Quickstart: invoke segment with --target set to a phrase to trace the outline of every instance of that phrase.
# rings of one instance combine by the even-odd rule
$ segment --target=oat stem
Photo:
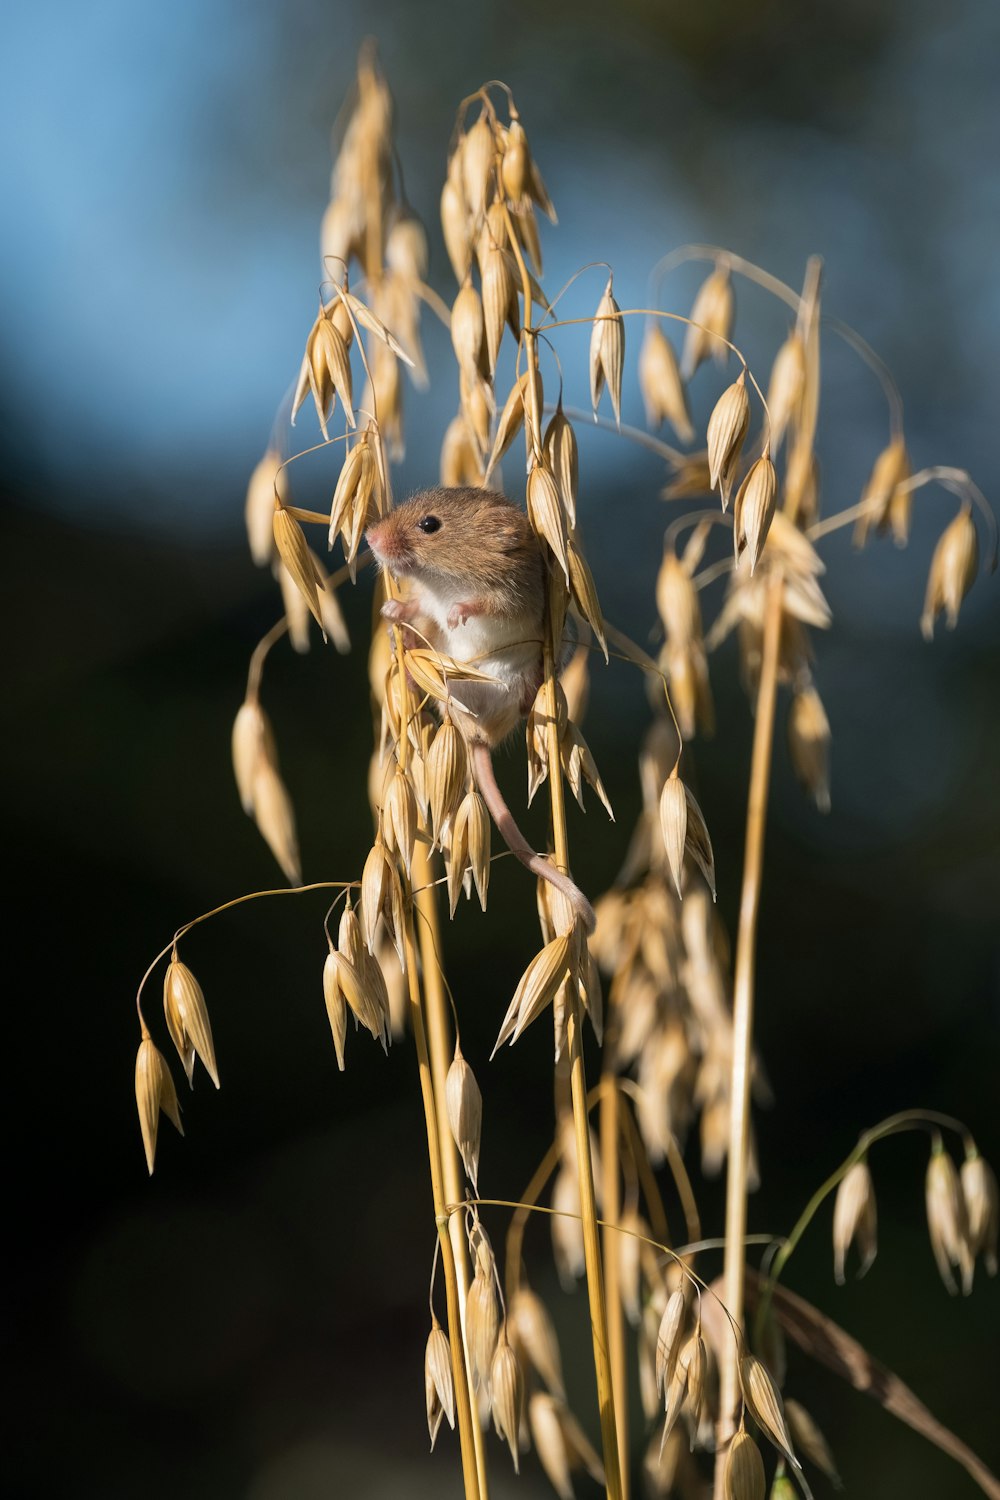
[[[620,1097],[612,1075],[606,1074],[602,1081],[600,1097],[600,1146],[604,1217],[607,1222],[602,1234],[604,1277],[604,1287],[607,1304],[608,1339],[612,1393],[616,1423],[622,1498],[628,1500],[629,1492],[628,1419],[628,1386],[624,1314],[620,1290],[620,1244],[617,1232],[621,1211],[619,1162],[620,1116]]]
[[[462,1324],[462,1307],[442,1170],[441,1139],[417,967],[417,956],[411,919],[407,924],[405,940],[411,1023],[417,1054],[421,1091],[424,1109],[433,1200],[446,1289],[448,1328],[466,1500],[486,1500],[480,1486],[476,1456],[475,1428],[477,1420],[473,1414]]]
[[[769,581],[765,606],[760,684],[757,697],[747,814],[746,839],[734,976],[733,1049],[730,1096],[730,1128],[727,1172],[723,1300],[737,1329],[743,1322],[747,1179],[750,1127],[749,1113],[752,1054],[755,949],[762,880],[765,829],[772,750],[784,582],[778,570]],[[726,1447],[733,1432],[739,1393],[739,1346],[736,1340],[726,1342],[721,1363],[721,1380],[715,1490],[717,1500],[721,1500]]]

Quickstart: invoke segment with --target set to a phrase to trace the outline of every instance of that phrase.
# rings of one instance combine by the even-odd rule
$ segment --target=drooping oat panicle
[[[973,1266],[966,1209],[959,1176],[951,1156],[944,1148],[940,1136],[935,1136],[927,1171],[925,1188],[927,1219],[933,1254],[940,1274],[949,1292],[953,1295],[958,1291],[951,1268],[960,1268],[963,1290],[967,1294],[971,1290]]]
[[[506,1322],[501,1328],[491,1368],[490,1382],[491,1396],[491,1411],[496,1432],[509,1446],[514,1464],[515,1472],[519,1472],[519,1439],[524,1393],[524,1384],[518,1359],[507,1338]]]
[[[324,964],[323,977],[324,997],[339,1070],[344,1072],[347,1017],[347,1004],[339,977],[337,956],[331,947]]]
[[[254,816],[258,829],[278,863],[290,885],[301,885],[302,877],[294,811],[290,796],[275,766],[262,757],[255,768],[251,789]]]
[[[739,1365],[739,1383],[746,1406],[765,1435],[792,1466],[800,1470],[801,1465],[795,1453],[785,1416],[781,1395],[763,1362],[751,1353],[743,1353]]]
[[[450,1129],[461,1156],[466,1173],[474,1189],[478,1194],[478,1171],[482,1118],[482,1096],[473,1072],[456,1041],[454,1057],[447,1075],[445,1091],[446,1110]]]
[[[903,436],[898,434],[877,457],[862,494],[860,503],[865,507],[855,527],[854,544],[863,547],[872,531],[882,533],[889,521],[891,508],[897,489],[910,477],[910,463]]]
[[[796,1400],[789,1398],[785,1401],[785,1412],[790,1430],[797,1449],[829,1479],[835,1488],[841,1488],[839,1475],[829,1446],[823,1434],[809,1412]]]
[[[788,740],[790,756],[797,778],[822,813],[830,812],[829,769],[830,725],[819,695],[812,684],[793,694],[790,700],[788,718]]]
[[[753,463],[738,490],[734,504],[733,516],[734,548],[737,561],[744,550],[749,554],[751,576],[755,570],[765,543],[775,511],[775,502],[777,490],[777,475],[766,447],[763,455]]]
[[[613,279],[610,275],[596,312],[590,340],[590,384],[592,405],[596,415],[603,389],[607,386],[616,422],[620,425],[621,415],[621,391],[624,362],[625,338],[624,321],[613,295]]]
[[[272,521],[274,539],[279,556],[322,631],[323,625],[318,596],[320,585],[316,568],[303,531],[297,520],[283,507],[274,509]]]
[[[732,285],[728,267],[720,263],[709,275],[697,292],[690,314],[690,322],[686,329],[681,362],[681,372],[685,380],[689,380],[702,361],[710,354],[721,364],[725,364],[730,350],[725,342],[731,335],[735,310]]]
[[[264,758],[277,768],[277,751],[270,720],[256,698],[250,698],[242,704],[234,722],[232,734],[232,758],[235,777],[242,807],[248,815],[254,815],[253,786],[257,765]]]
[[[453,1373],[448,1338],[435,1317],[425,1350],[424,1376],[427,1417],[431,1448],[433,1449],[443,1416],[453,1430],[455,1423]]]
[[[576,524],[576,502],[578,487],[578,450],[575,434],[571,424],[563,411],[561,397],[555,412],[547,425],[543,439],[543,449],[546,461],[555,479],[570,529]]]
[[[920,623],[923,636],[929,642],[933,637],[935,620],[943,610],[948,629],[954,629],[957,623],[960,607],[975,579],[978,563],[978,538],[969,503],[964,503],[958,514],[941,535],[932,557],[923,612]]]
[[[202,988],[188,966],[174,957],[168,965],[164,977],[164,1010],[167,1027],[183,1066],[189,1082],[192,1086],[195,1057],[200,1059],[216,1087],[220,1086],[209,1017]]]
[[[562,569],[568,586],[571,582],[567,549],[567,518],[553,474],[546,461],[533,461],[529,470],[527,482],[527,507],[529,518],[535,531],[545,539]]]
[[[135,1072],[135,1093],[140,1126],[149,1175],[153,1173],[158,1133],[159,1115],[161,1111],[166,1114],[180,1134],[184,1134],[176,1090],[167,1064],[162,1055],[148,1036],[144,1036],[138,1049]]]
[[[762,1457],[752,1437],[742,1427],[732,1439],[725,1463],[723,1487],[723,1500],[765,1500],[765,1474]]]
[[[282,466],[282,457],[276,449],[269,447],[252,472],[248,485],[245,506],[245,521],[252,560],[259,566],[266,566],[273,560],[274,542],[272,519],[276,492],[284,504],[288,501],[286,471]]]
[[[665,419],[673,426],[682,442],[691,444],[695,435],[691,420],[686,391],[673,346],[656,320],[649,320],[639,355],[638,375],[649,427],[658,427]]]
[[[739,377],[725,390],[713,409],[707,427],[707,445],[710,487],[719,488],[723,509],[727,508],[735,478],[739,457],[749,426],[750,406],[746,388],[746,373],[742,370]]]
[[[859,1277],[864,1275],[873,1263],[877,1253],[877,1209],[872,1178],[866,1159],[861,1159],[850,1167],[838,1186],[834,1207],[833,1224],[834,1271],[836,1283],[843,1285],[845,1278],[845,1265],[847,1253],[852,1244],[856,1243],[860,1256]]]
[[[806,383],[806,360],[804,344],[799,332],[793,331],[778,351],[772,367],[767,395],[767,407],[770,417],[770,426],[768,436],[770,447],[777,453],[788,425],[797,418]]]
[[[972,1147],[962,1165],[960,1176],[963,1200],[965,1205],[970,1256],[974,1259],[982,1254],[987,1272],[991,1277],[997,1274],[998,1261],[997,1257],[998,1227],[1000,1220],[1000,1205],[997,1179],[991,1165]]]
[[[529,1288],[521,1285],[511,1300],[508,1312],[510,1331],[516,1347],[540,1376],[550,1393],[565,1398],[565,1392],[559,1348],[553,1324],[541,1299]]]

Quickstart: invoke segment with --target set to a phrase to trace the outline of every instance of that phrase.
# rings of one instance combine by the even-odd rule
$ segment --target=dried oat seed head
[[[560,935],[547,944],[531,961],[519,982],[500,1031],[491,1058],[508,1037],[512,1045],[521,1034],[550,1004],[564,981],[573,977],[570,967],[573,945],[570,935]]]
[[[316,568],[303,531],[297,520],[283,506],[274,509],[272,521],[274,540],[281,560],[317,622],[322,630],[323,624],[318,595],[320,586]]]
[[[274,542],[272,522],[276,491],[282,502],[288,503],[288,488],[281,457],[276,449],[269,448],[253,470],[248,485],[245,508],[245,521],[252,560],[260,567],[271,563],[274,551]]]
[[[767,395],[767,408],[770,415],[769,444],[777,454],[789,422],[796,420],[806,383],[806,361],[804,344],[800,335],[793,331],[779,350],[772,367]]]
[[[496,1432],[509,1446],[514,1464],[515,1472],[519,1472],[519,1437],[524,1391],[524,1384],[518,1359],[507,1338],[506,1323],[501,1328],[496,1350],[493,1358],[490,1378],[492,1415]]]
[[[465,792],[468,778],[467,756],[461,734],[450,718],[446,716],[434,737],[427,755],[425,776],[429,810],[435,843],[439,844],[457,810]]]
[[[590,344],[590,381],[592,405],[596,416],[603,388],[607,386],[616,422],[620,425],[621,415],[621,392],[625,344],[624,322],[619,307],[612,294],[613,277],[610,277],[595,314]]]
[[[790,701],[788,719],[788,739],[790,755],[797,779],[822,813],[830,810],[829,771],[830,726],[818,692],[811,685],[794,693]]]
[[[466,1173],[474,1189],[478,1194],[478,1171],[482,1118],[482,1096],[473,1072],[456,1042],[454,1058],[447,1075],[445,1091],[446,1111],[452,1135],[462,1157]]]
[[[865,508],[857,523],[854,534],[855,546],[864,546],[872,530],[882,533],[888,523],[896,489],[910,477],[910,464],[903,436],[895,437],[877,457],[861,497],[861,503]]]
[[[489,1395],[493,1358],[497,1344],[499,1325],[499,1311],[494,1277],[478,1264],[469,1290],[466,1306],[466,1331],[473,1387],[476,1391],[482,1386]]]
[[[691,420],[686,391],[673,347],[657,320],[649,320],[640,352],[638,371],[640,387],[645,405],[648,425],[656,428],[666,419],[673,426],[682,442],[690,444],[695,435]]]
[[[491,819],[482,798],[476,789],[469,789],[459,807],[455,820],[455,841],[463,843],[482,909],[486,910],[490,871]]]
[[[658,1392],[666,1398],[679,1356],[683,1335],[687,1304],[685,1291],[679,1288],[670,1295],[662,1315],[656,1337],[655,1379]]]
[[[387,850],[398,852],[408,878],[411,871],[413,851],[416,843],[417,823],[417,804],[408,776],[398,767],[396,773],[389,784],[382,809],[382,830]]]
[[[135,1089],[137,1106],[148,1171],[151,1176],[154,1168],[160,1111],[164,1112],[182,1136],[184,1132],[180,1117],[180,1109],[174,1084],[165,1060],[148,1036],[144,1036],[138,1049],[135,1072]]]
[[[564,1398],[565,1393],[559,1348],[553,1324],[541,1299],[526,1286],[521,1286],[512,1298],[509,1309],[510,1330],[516,1346],[541,1377],[550,1392]]]
[[[733,519],[735,556],[737,561],[745,548],[749,555],[751,576],[753,575],[765,543],[775,510],[777,478],[769,453],[766,448],[764,454],[752,465],[738,490],[734,504]]]
[[[294,810],[289,794],[277,770],[268,760],[262,758],[255,769],[251,791],[255,819],[258,829],[278,863],[290,885],[300,885],[302,880]]]
[[[529,471],[527,483],[527,508],[530,521],[536,532],[545,539],[562,569],[568,586],[570,583],[570,573],[567,549],[567,518],[552,471],[544,460],[540,462],[534,460]]]
[[[927,1171],[925,1190],[928,1225],[932,1249],[938,1269],[948,1291],[954,1296],[957,1290],[951,1267],[960,1268],[964,1293],[968,1294],[972,1286],[973,1263],[965,1204],[958,1172],[951,1157],[944,1149],[940,1136],[935,1136]]]
[[[797,1447],[803,1455],[829,1479],[835,1488],[840,1488],[840,1479],[829,1447],[823,1434],[810,1414],[798,1401],[789,1397],[784,1404],[789,1427]]]
[[[426,1346],[424,1373],[428,1427],[432,1452],[442,1417],[446,1418],[450,1427],[454,1430],[455,1422],[453,1375],[448,1337],[435,1318]]]
[[[834,1273],[837,1284],[844,1284],[846,1256],[851,1244],[856,1242],[860,1257],[859,1277],[864,1275],[873,1263],[877,1252],[877,1213],[872,1177],[866,1160],[862,1159],[851,1166],[839,1184],[835,1200],[833,1221]]]
[[[765,1500],[765,1471],[759,1449],[751,1436],[742,1427],[733,1437],[725,1462],[723,1489],[724,1500]]]
[[[707,447],[710,485],[713,489],[718,486],[725,511],[735,477],[735,467],[749,427],[750,410],[745,371],[741,371],[739,378],[725,390],[713,409],[707,427]]]
[[[324,997],[339,1069],[344,1072],[344,1066],[347,1014],[347,1004],[339,980],[338,973],[337,956],[331,947],[324,964],[323,979]]]
[[[571,424],[564,414],[561,397],[544,433],[543,448],[545,458],[554,476],[570,528],[576,525],[576,501],[578,486],[578,449],[575,435]]]
[[[960,607],[975,578],[978,562],[978,539],[969,503],[964,503],[958,514],[941,535],[932,558],[921,624],[922,633],[926,641],[933,639],[934,623],[939,613],[944,612],[948,629],[954,629],[957,623]]]
[[[681,371],[684,379],[689,380],[702,361],[711,353],[719,364],[725,364],[729,353],[728,345],[722,340],[728,340],[732,331],[734,315],[734,296],[728,267],[720,263],[710,274],[697,292],[690,314],[690,323],[686,329],[681,362]]]
[[[739,1376],[741,1391],[747,1407],[757,1424],[782,1455],[797,1469],[802,1468],[795,1454],[785,1417],[782,1399],[776,1385],[763,1363],[751,1353],[744,1353],[740,1359]]]
[[[264,758],[277,768],[277,752],[270,720],[256,698],[245,700],[237,714],[232,730],[232,758],[235,777],[242,807],[249,817],[253,815],[253,782],[258,763]]]
[[[972,1146],[961,1168],[961,1184],[967,1219],[970,1252],[973,1258],[982,1255],[989,1276],[997,1275],[998,1220],[1000,1216],[997,1178],[988,1162]]]
[[[201,986],[188,966],[174,957],[168,965],[164,980],[164,1009],[167,1028],[183,1065],[189,1084],[193,1085],[194,1058],[199,1057],[217,1089],[220,1085],[208,1012]]]

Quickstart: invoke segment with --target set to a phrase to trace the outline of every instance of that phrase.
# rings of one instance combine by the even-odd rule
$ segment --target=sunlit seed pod
[[[692,641],[702,641],[702,621],[698,595],[687,569],[678,559],[671,546],[665,548],[656,583],[656,602],[667,640],[677,646],[686,646]]]
[[[765,1474],[762,1457],[752,1437],[742,1427],[732,1439],[725,1461],[723,1484],[723,1500],[765,1500]]]
[[[494,170],[496,151],[493,130],[484,111],[470,129],[463,142],[461,160],[463,193],[469,214],[475,219],[483,213],[495,187]]]
[[[904,439],[901,434],[892,439],[877,457],[863,491],[860,502],[864,509],[855,527],[853,544],[863,547],[872,531],[881,533],[888,523],[893,497],[897,490],[910,476],[910,463]]]
[[[655,1375],[657,1391],[665,1397],[670,1384],[682,1345],[687,1303],[686,1293],[679,1287],[670,1296],[662,1315],[656,1338]]]
[[[482,909],[486,910],[490,871],[491,819],[481,796],[475,789],[470,789],[461,802],[455,817],[455,837],[463,841]]]
[[[830,726],[818,692],[811,685],[792,695],[789,706],[788,725],[788,739],[791,761],[797,777],[820,811],[825,813],[830,811],[829,770]]]
[[[536,216],[533,207],[529,201],[520,207],[513,206],[511,210],[512,220],[516,237],[527,259],[532,265],[538,276],[542,275],[543,263],[541,245]]]
[[[978,540],[970,505],[966,503],[942,534],[932,556],[921,626],[922,635],[929,641],[933,638],[934,624],[939,613],[944,612],[948,629],[955,629],[961,604],[974,582],[978,564]]]
[[[559,493],[553,474],[545,462],[534,461],[528,473],[527,486],[527,505],[528,515],[534,529],[549,545],[569,585],[570,577],[567,544],[566,513],[560,501]]]
[[[708,1358],[706,1346],[699,1327],[691,1336],[680,1352],[679,1364],[685,1368],[687,1385],[686,1398],[687,1409],[693,1421],[697,1424],[701,1415],[706,1393],[706,1381],[708,1370]]]
[[[639,1236],[649,1235],[649,1227],[637,1212],[626,1209],[621,1214],[619,1220],[620,1233],[618,1254],[619,1268],[619,1286],[622,1305],[629,1322],[634,1326],[638,1325],[641,1312],[642,1276],[641,1242]]]
[[[1000,1216],[997,1178],[988,1162],[973,1148],[962,1164],[960,1178],[968,1228],[969,1250],[973,1259],[982,1254],[987,1272],[991,1277],[997,1274],[998,1223]]]
[[[392,867],[383,842],[377,838],[366,859],[362,874],[360,899],[361,923],[365,944],[373,953],[379,921],[384,912],[389,895],[392,876]]]
[[[339,981],[337,958],[331,947],[324,964],[323,979],[324,997],[339,1070],[344,1072],[345,1062],[345,1048],[347,1017],[347,1004]]]
[[[320,614],[324,633],[339,654],[344,655],[349,654],[351,647],[350,637],[337,592],[315,554],[311,553],[317,568],[317,576],[322,585],[319,591]]]
[[[684,380],[689,380],[702,361],[711,354],[719,364],[725,364],[729,351],[727,343],[732,331],[735,307],[732,285],[728,267],[719,264],[710,274],[699,289],[690,312],[690,322],[686,329],[681,361],[681,372]]]
[[[520,205],[528,194],[532,178],[531,167],[531,155],[527,137],[519,118],[512,116],[506,135],[501,167],[503,189],[515,205]]]
[[[925,1191],[928,1226],[932,1249],[939,1272],[949,1292],[954,1295],[957,1290],[951,1267],[960,1268],[963,1288],[966,1294],[971,1290],[973,1265],[965,1203],[958,1172],[950,1155],[944,1149],[939,1137],[935,1137],[926,1175]]]
[[[619,307],[612,294],[612,278],[610,277],[595,314],[590,343],[590,384],[592,405],[596,415],[603,388],[607,386],[616,422],[621,423],[621,391],[624,362],[625,338],[624,323]]]
[[[449,1343],[447,1336],[435,1317],[425,1350],[424,1374],[428,1427],[432,1451],[442,1417],[446,1418],[450,1427],[454,1430],[455,1422],[453,1375]]]
[[[560,672],[558,682],[563,692],[567,706],[568,719],[577,724],[582,724],[585,718],[589,699],[590,681],[589,663],[590,655],[589,647],[581,644],[574,651]]]
[[[362,1025],[377,1039],[382,1039],[383,1023],[377,1000],[373,995],[361,968],[362,956],[359,952],[357,964],[340,952],[335,951],[333,955],[336,972],[336,979],[344,998],[358,1022]]]
[[[775,511],[777,476],[767,448],[764,454],[752,464],[739,489],[734,502],[733,523],[735,556],[737,561],[744,550],[748,552],[752,576],[762,553]]]
[[[712,411],[707,425],[707,446],[710,486],[715,489],[718,485],[723,496],[723,510],[729,501],[724,482],[727,472],[737,460],[749,427],[750,406],[746,388],[746,373],[742,370],[739,376],[722,394]]]
[[[798,1401],[788,1398],[785,1402],[785,1411],[789,1427],[797,1449],[830,1480],[835,1488],[840,1488],[840,1480],[830,1448],[823,1434],[810,1414]]]
[[[776,1385],[761,1360],[750,1353],[743,1353],[739,1365],[739,1379],[742,1395],[748,1409],[762,1431],[777,1449],[795,1468],[800,1469],[801,1465],[796,1457],[785,1417],[782,1399]]]
[[[194,1058],[200,1059],[216,1087],[220,1087],[209,1015],[201,986],[188,966],[174,957],[168,965],[165,973],[163,995],[166,1024],[187,1076],[189,1084],[193,1084]]]
[[[348,899],[341,913],[338,929],[338,951],[351,963],[358,966],[363,943],[363,934],[356,911]]]
[[[561,746],[564,756],[564,763],[567,777],[579,805],[584,808],[582,785],[584,781],[593,789],[604,807],[610,820],[614,822],[614,812],[592,753],[580,730],[573,724],[569,728]],[[565,756],[567,746],[569,753]]]
[[[526,402],[530,401],[529,388],[533,377],[532,370],[528,369],[521,374],[508,394],[501,412],[487,470],[491,472],[506,452],[524,424]]]
[[[137,1108],[148,1171],[151,1176],[155,1162],[159,1117],[161,1111],[166,1114],[180,1134],[184,1134],[176,1090],[165,1059],[148,1036],[144,1036],[138,1049],[135,1072],[135,1089]]]
[[[464,795],[468,779],[467,755],[462,735],[447,715],[436,733],[427,754],[425,776],[431,824],[436,844],[440,842]]]
[[[485,479],[480,449],[473,440],[468,423],[463,413],[459,413],[448,426],[442,444],[440,459],[440,483],[446,487],[480,486]]]
[[[472,249],[467,210],[460,190],[449,176],[443,187],[440,202],[441,222],[446,249],[457,281],[461,283],[468,272],[472,258]]]
[[[359,222],[359,216],[353,204],[344,198],[334,198],[329,203],[321,220],[320,245],[324,275],[338,275],[356,253],[359,247],[362,226]]]
[[[482,1096],[473,1072],[456,1042],[454,1058],[447,1074],[445,1090],[446,1111],[452,1135],[461,1155],[467,1176],[478,1194],[478,1172],[482,1119]]]
[[[661,1436],[661,1443],[665,1443],[672,1433],[683,1410],[687,1404],[688,1390],[688,1366],[680,1357],[675,1365],[673,1374],[665,1392],[665,1418]]]
[[[274,541],[272,520],[276,493],[283,503],[288,502],[288,485],[280,454],[273,448],[269,448],[253,470],[248,484],[245,507],[245,520],[250,551],[255,565],[264,566],[271,562],[274,552]]]
[[[234,774],[242,807],[249,817],[253,815],[253,780],[258,763],[262,758],[277,766],[277,754],[273,731],[269,718],[256,698],[250,698],[241,705],[233,725],[231,749]]]
[[[308,653],[310,645],[310,607],[290,572],[280,559],[275,559],[273,570],[281,592],[282,604],[288,628],[289,640],[293,650],[298,654]]]
[[[551,1393],[564,1397],[565,1393],[559,1348],[553,1324],[541,1299],[526,1286],[521,1286],[511,1299],[508,1312],[511,1334],[517,1347],[539,1375]]]
[[[550,1395],[537,1392],[530,1396],[528,1406],[530,1428],[534,1447],[548,1479],[560,1500],[573,1500],[574,1493],[571,1476],[572,1460],[560,1418],[563,1403]]]
[[[368,519],[370,502],[377,480],[377,462],[366,431],[349,451],[346,457],[332,498],[328,539],[328,545],[332,548],[340,531],[353,517],[356,511],[360,511],[364,519]]]
[[[557,991],[570,974],[571,939],[563,934],[545,946],[531,961],[519,982],[497,1039],[492,1056],[509,1037],[512,1044],[552,1001]]]
[[[569,535],[567,549],[571,596],[576,607],[594,632],[606,661],[608,660],[608,648],[604,620],[592,573],[574,535]]]
[[[581,1216],[582,1211],[578,1178],[575,1173],[564,1166],[558,1173],[553,1183],[550,1203],[553,1211],[550,1217],[550,1229],[554,1258],[560,1281],[566,1289],[572,1289],[585,1272],[586,1267]]]
[[[837,1284],[844,1284],[846,1256],[851,1244],[856,1242],[860,1257],[859,1276],[863,1276],[874,1261],[877,1251],[877,1214],[873,1183],[867,1161],[862,1159],[851,1166],[839,1184],[835,1201],[833,1221],[834,1273]]]
[[[477,374],[471,378],[460,371],[459,387],[461,411],[480,460],[489,449],[490,428],[494,409],[492,388],[487,380]]]
[[[469,1290],[466,1305],[466,1332],[470,1358],[470,1370],[474,1391],[483,1386],[489,1394],[493,1357],[496,1349],[499,1329],[499,1313],[494,1276],[485,1273],[478,1265]]]
[[[346,344],[331,321],[324,312],[314,326],[307,348],[309,363],[309,382],[324,438],[328,437],[326,425],[335,395],[340,398],[347,424],[353,428],[356,424],[353,409],[353,398],[351,368]]]
[[[258,829],[278,863],[290,885],[301,885],[302,879],[294,812],[290,796],[277,770],[266,760],[261,760],[255,769],[252,787],[253,813]]]
[[[272,522],[275,544],[281,560],[317,622],[322,630],[322,621],[318,598],[319,584],[314,563],[302,528],[286,508],[282,507],[274,510]]]
[[[398,1039],[405,1034],[410,1002],[408,986],[404,971],[405,959],[402,912],[394,921],[392,932],[384,925],[378,935],[374,957],[383,975],[388,998],[390,1032],[393,1040]],[[397,880],[394,890],[401,895],[401,888]],[[394,945],[393,933],[399,935],[398,944]]]
[[[386,238],[385,251],[385,262],[390,270],[410,280],[421,281],[425,279],[428,267],[428,248],[426,231],[418,216],[410,208],[397,206]]]
[[[482,277],[482,298],[488,369],[491,376],[495,371],[499,349],[515,292],[514,283],[506,256],[497,247],[492,247],[485,253]]]
[[[353,341],[354,331],[349,309],[349,303],[357,300],[348,298],[346,289],[347,282],[346,276],[342,288],[344,295],[335,298],[332,304],[328,304],[328,314],[335,329],[343,341],[345,346],[349,350]]]
[[[683,460],[672,465],[672,480],[660,492],[661,498],[668,500],[696,497],[709,494],[712,488],[709,469],[707,450],[686,456]]]
[[[490,204],[484,216],[476,245],[476,256],[482,273],[489,252],[495,249],[505,252],[509,250],[510,240],[506,213],[502,202],[498,199]],[[507,254],[508,267],[513,271],[511,259]]]
[[[416,839],[417,823],[417,807],[412,787],[407,775],[398,768],[388,787],[382,810],[382,829],[386,845],[390,852],[398,851],[404,868],[409,877]]]
[[[665,419],[673,426],[682,442],[691,444],[695,435],[691,420],[686,391],[672,344],[664,333],[657,320],[649,320],[640,351],[638,370],[639,382],[645,406],[648,426],[657,428]]]
[[[806,365],[804,344],[800,335],[793,331],[779,349],[772,367],[767,394],[767,408],[770,418],[768,437],[770,447],[777,453],[789,423],[797,418],[806,382]]]
[[[519,1472],[519,1437],[524,1391],[524,1383],[517,1357],[507,1338],[506,1324],[501,1329],[491,1368],[490,1380],[491,1396],[491,1410],[496,1432],[509,1446],[514,1464],[515,1472]]]
[[[543,452],[555,479],[570,527],[576,526],[576,500],[578,488],[578,448],[572,425],[566,417],[560,399],[555,412],[547,425],[543,439]]]
[[[456,297],[451,314],[451,338],[456,357],[460,367],[471,379],[479,374],[481,353],[485,334],[482,301],[470,278],[467,278]]]
[[[660,796],[659,809],[660,825],[667,862],[678,896],[683,897],[682,883],[684,857],[687,841],[688,805],[686,788],[678,776],[672,775],[665,782]]]

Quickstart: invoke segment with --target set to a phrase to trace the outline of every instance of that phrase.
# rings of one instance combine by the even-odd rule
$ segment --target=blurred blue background
[[[356,1046],[345,1079],[332,1074],[318,989],[318,914],[281,902],[205,932],[191,960],[210,995],[226,1090],[190,1102],[186,1144],[169,1140],[154,1185],[145,1184],[131,1104],[130,988],[177,921],[273,875],[229,785],[228,734],[250,650],[278,607],[244,552],[242,498],[314,316],[333,124],[364,36],[375,35],[394,95],[407,193],[432,235],[431,283],[450,301],[453,288],[435,214],[458,99],[490,76],[511,83],[561,221],[543,234],[550,291],[588,260],[611,261],[619,303],[642,306],[654,260],[688,239],[723,244],[797,285],[810,252],[824,255],[826,309],[861,330],[899,376],[913,462],[965,465],[993,500],[1000,494],[995,412],[1000,370],[998,8],[988,0],[752,1],[545,6],[177,0],[171,7],[95,2],[8,7],[3,22],[0,430],[4,447],[3,584],[8,616],[4,815],[17,890],[9,918],[35,968],[17,1022],[22,1071],[14,1183],[15,1344],[21,1377],[14,1474],[17,1494],[280,1496],[458,1493],[454,1455],[421,1456],[422,1289],[432,1246],[409,1049],[384,1062]],[[846,532],[826,545],[835,630],[818,644],[817,680],[834,728],[833,814],[824,821],[801,801],[782,751],[776,773],[761,957],[761,1038],[778,1104],[759,1124],[765,1176],[750,1227],[781,1230],[865,1124],[915,1101],[961,1114],[997,1160],[1000,590],[981,576],[955,633],[926,648],[916,630],[931,549],[954,504],[930,491],[917,498],[911,547],[853,553]],[[922,1150],[902,1143],[876,1162],[884,1251],[866,1283],[834,1294],[820,1227],[793,1282],[856,1332],[995,1465],[997,1286],[956,1307],[937,1283],[922,1223]],[[275,653],[265,689],[302,824],[307,877],[354,870],[366,850],[365,810],[333,789],[363,765],[368,737],[363,662]],[[657,460],[597,432],[583,435],[582,519],[605,611],[644,639],[666,515]],[[806,1368],[794,1371],[856,1494],[973,1495],[970,1482],[911,1435]],[[621,668],[595,681],[589,736],[618,811],[617,825],[574,824],[579,875],[596,891],[614,872],[637,803],[631,749],[645,716],[641,686]],[[695,753],[721,871],[720,906],[731,927],[737,899],[749,723],[730,647],[713,664],[719,734]],[[870,374],[830,340],[820,444],[825,511],[853,503],[887,434],[884,402]],[[486,1128],[493,1186],[516,1195],[548,1138],[545,1047],[489,1072]],[[528,955],[469,918],[449,934],[449,961],[481,1069],[509,990]],[[408,445],[399,491],[428,482],[455,398],[447,335],[426,319],[430,392],[406,392]],[[787,324],[783,308],[739,282],[737,340],[764,373]],[[570,395],[586,404],[586,334],[560,343]],[[664,284],[664,305],[685,313],[703,272],[688,266]],[[323,506],[335,477],[325,458],[304,471],[303,502]],[[585,1330],[582,1303],[555,1295],[568,1351]],[[523,885],[498,869],[497,911],[524,914]],[[587,314],[602,289],[596,271],[566,301]],[[642,424],[633,358],[627,363],[625,418]],[[702,422],[720,382],[708,369],[694,382]],[[367,629],[367,588],[346,603],[356,634]],[[577,1403],[589,1423],[593,1398],[581,1374]],[[533,1464],[517,1493],[545,1493]]]

